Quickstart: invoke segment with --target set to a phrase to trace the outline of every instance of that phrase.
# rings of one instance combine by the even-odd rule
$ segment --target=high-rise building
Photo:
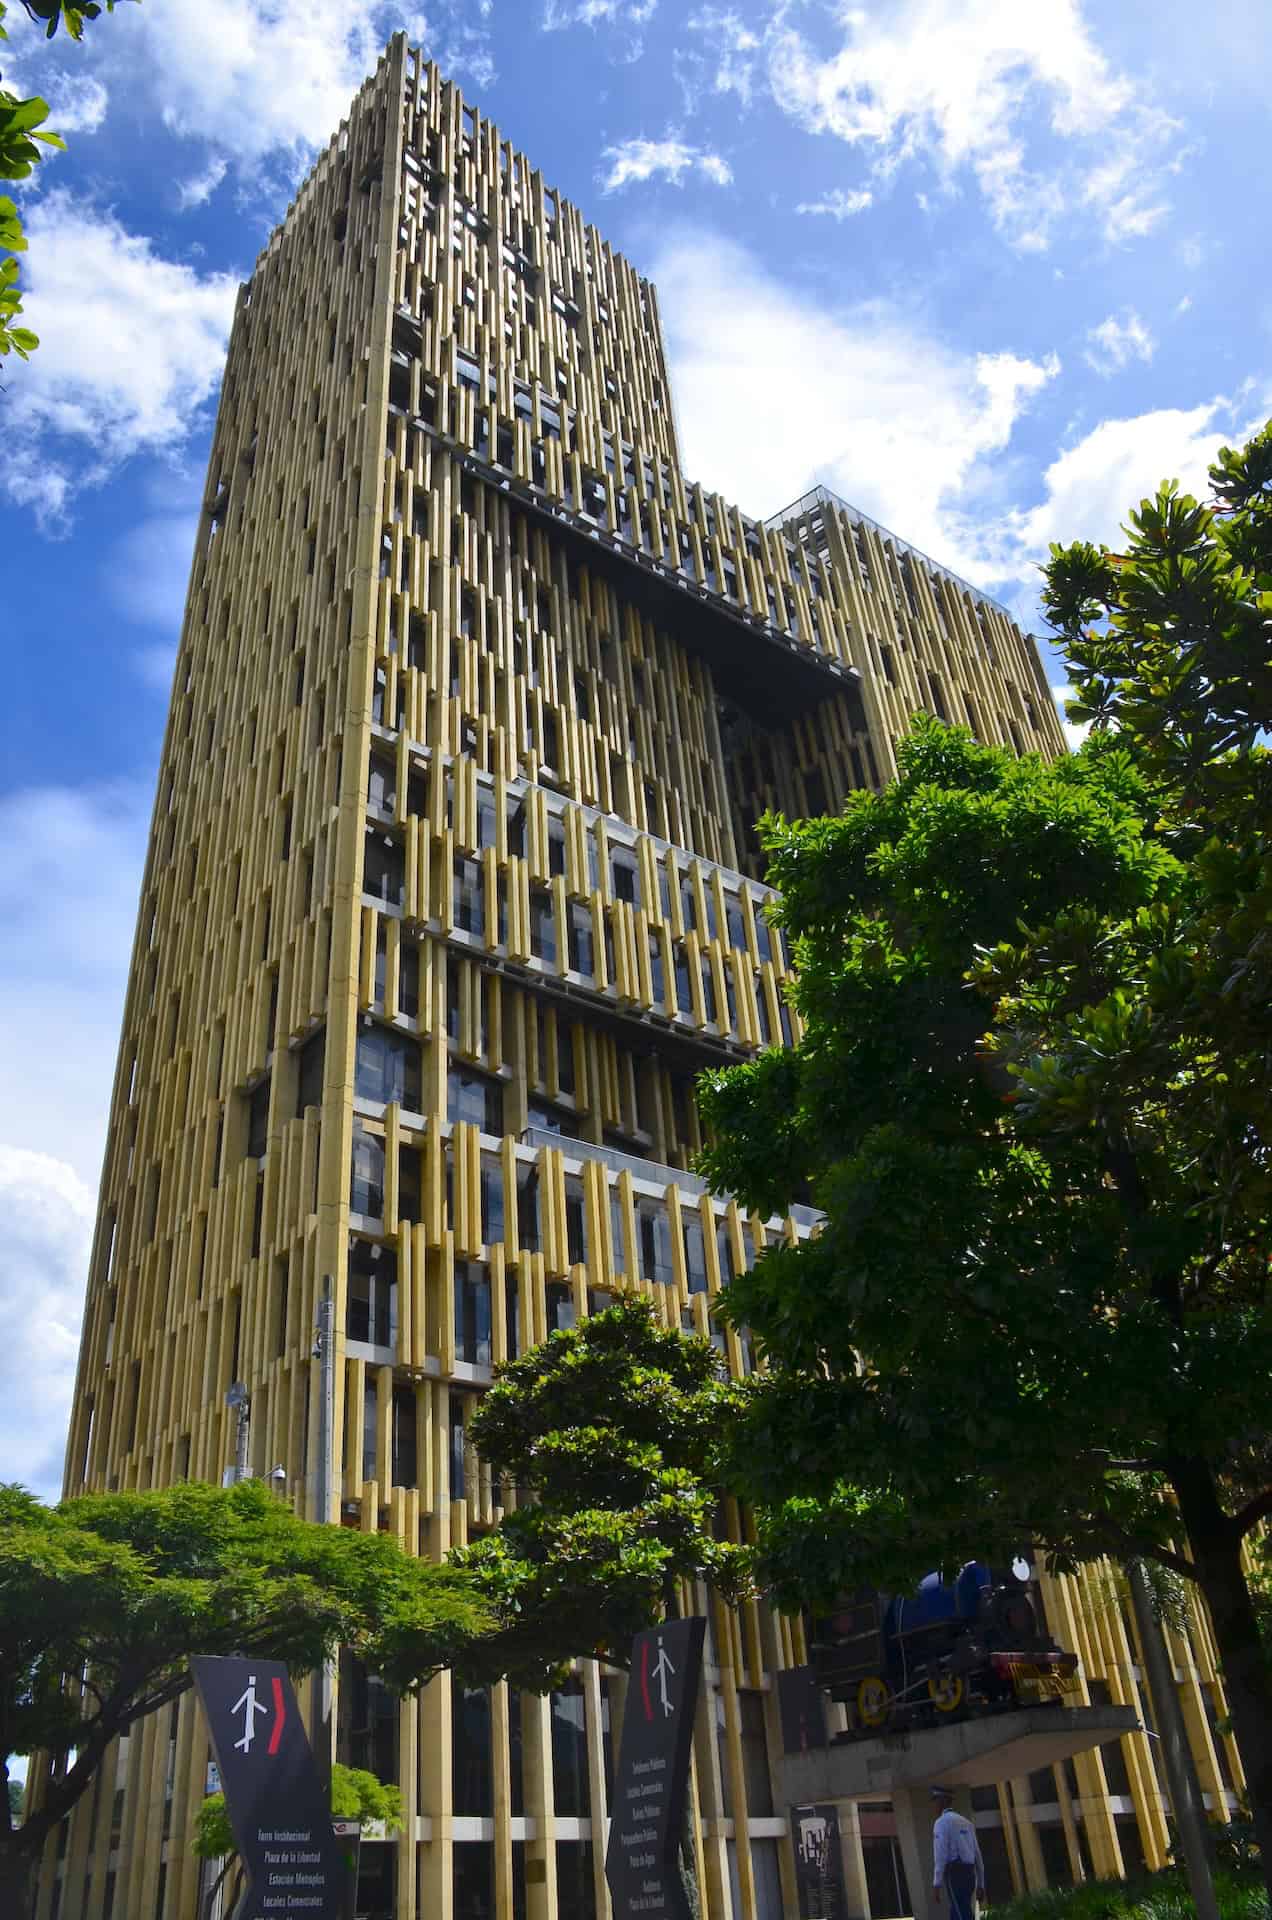
[[[711,1296],[772,1237],[809,1224],[750,1220],[694,1179],[696,1072],[792,1036],[781,940],[766,920],[753,822],[766,805],[805,815],[890,778],[909,714],[924,707],[1016,749],[1063,750],[1037,651],[1000,606],[822,489],[768,519],[753,519],[684,476],[654,288],[400,37],[317,162],[238,298],[172,694],[125,1013],[67,1463],[67,1491],[219,1478],[237,1453],[232,1381],[249,1390],[248,1470],[284,1469],[284,1495],[310,1515],[395,1533],[411,1551],[437,1556],[499,1519],[499,1489],[465,1443],[465,1425],[494,1364],[632,1287],[649,1293],[669,1322],[708,1331]],[[339,1675],[339,1754],[401,1783],[409,1820],[399,1840],[366,1846],[361,1913],[575,1920],[607,1913],[601,1846],[610,1765],[608,1676],[588,1662],[550,1699],[461,1691],[444,1675],[407,1707],[349,1665]],[[206,1732],[190,1699],[137,1727],[52,1845],[40,1880],[39,1920],[193,1920],[200,1877],[188,1840],[206,1778]],[[774,1670],[803,1656],[798,1622],[712,1614],[708,1694],[695,1760],[700,1875],[711,1920],[766,1920],[795,1908],[787,1821],[774,1793]],[[1148,1744],[1139,1736],[1042,1779],[988,1792],[984,1846],[1001,1885],[1161,1855],[1166,1833]],[[1049,1584],[1055,1626],[1114,1700],[1136,1698],[1129,1630],[1092,1577]],[[1219,1797],[1239,1782],[1207,1639],[1176,1648],[1205,1787]],[[337,1346],[334,1487],[324,1514],[313,1325],[325,1276],[334,1288]],[[850,1868],[877,1915],[901,1912],[886,1808],[848,1830]],[[750,1365],[744,1344],[716,1332],[733,1370]]]

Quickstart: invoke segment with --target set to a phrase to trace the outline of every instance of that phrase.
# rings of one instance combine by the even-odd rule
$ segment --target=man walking
[[[935,1902],[940,1903],[943,1885],[949,1892],[951,1920],[975,1920],[974,1898],[985,1899],[985,1869],[973,1822],[954,1810],[952,1789],[935,1786],[930,1792],[940,1808],[933,1827],[933,1891]]]

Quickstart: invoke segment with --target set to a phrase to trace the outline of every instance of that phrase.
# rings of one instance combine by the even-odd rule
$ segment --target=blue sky
[[[391,31],[402,26],[659,287],[687,470],[757,514],[775,511],[818,479],[1034,620],[1036,566],[1050,539],[1115,538],[1124,508],[1168,473],[1199,485],[1212,452],[1272,415],[1272,331],[1263,176],[1272,15],[1246,0],[1213,0],[1202,17],[1182,0],[854,0],[445,0],[418,13],[360,1],[146,0],[51,46],[11,7],[4,84],[48,97],[69,144],[26,193],[28,318],[44,341],[31,366],[4,366],[0,534],[8,607],[0,797],[0,1476],[56,1488],[124,975],[184,584],[234,289]]]

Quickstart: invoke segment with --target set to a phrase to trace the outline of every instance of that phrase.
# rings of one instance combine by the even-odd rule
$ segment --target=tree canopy
[[[50,1509],[20,1487],[0,1487],[0,1754],[43,1752],[52,1764],[34,1808],[23,1825],[0,1815],[0,1890],[15,1894],[10,1911],[20,1912],[21,1886],[46,1837],[86,1789],[112,1739],[189,1687],[189,1656],[252,1653],[284,1661],[296,1673],[313,1669],[344,1645],[400,1690],[413,1690],[444,1667],[459,1665],[491,1624],[491,1613],[468,1575],[404,1555],[393,1538],[304,1522],[259,1482],[248,1481],[227,1490],[192,1482],[161,1491],[85,1495]]]
[[[530,1691],[547,1691],[570,1659],[593,1654],[625,1666],[632,1635],[674,1611],[677,1583],[704,1579],[727,1600],[749,1590],[748,1550],[716,1535],[717,1484],[712,1471],[720,1420],[721,1370],[712,1342],[660,1326],[647,1301],[633,1297],[548,1338],[544,1345],[501,1367],[468,1430],[474,1445],[515,1501],[491,1535],[450,1555],[450,1562],[477,1577],[497,1613],[500,1627],[473,1651],[487,1678],[506,1677]]]
[[[933,1565],[1034,1541],[1063,1566],[1099,1553],[1149,1556],[1196,1581],[1209,1604],[1265,1854],[1272,1864],[1272,1678],[1262,1657],[1241,1548],[1272,1508],[1272,1304],[1268,1292],[1272,987],[1269,755],[1260,743],[1272,721],[1272,431],[1220,456],[1208,507],[1168,486],[1132,514],[1120,555],[1083,545],[1054,551],[1045,586],[1090,738],[1078,754],[1047,764],[976,743],[966,731],[919,717],[887,792],[851,794],[837,818],[762,824],[806,1030],[799,1048],[705,1077],[699,1096],[713,1141],[703,1163],[713,1182],[766,1213],[810,1189],[827,1222],[816,1240],[774,1247],[730,1288],[723,1310],[766,1348],[773,1366],[742,1392],[730,1472],[757,1507],[767,1573],[787,1606],[867,1582],[897,1587]]]
[[[0,87],[0,180],[19,181],[29,178],[43,155],[41,148],[63,149],[66,142],[44,125],[50,115],[47,101],[37,95],[23,99]],[[17,253],[27,250],[27,241],[19,213],[12,198],[0,194],[0,306],[0,358],[13,352],[25,360],[38,345],[37,335],[18,323],[22,310]],[[44,26],[46,39],[53,39],[61,25],[75,42],[81,39],[85,23],[115,9],[116,0],[78,0],[21,0],[28,17]],[[7,7],[0,1],[0,41],[9,37],[3,23]]]

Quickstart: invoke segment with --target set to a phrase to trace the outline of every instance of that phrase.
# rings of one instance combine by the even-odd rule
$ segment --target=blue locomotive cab
[[[823,1687],[849,1707],[849,1733],[875,1730],[893,1720],[933,1719],[966,1712],[983,1712],[1060,1696],[1076,1687],[1076,1656],[1062,1652],[1046,1630],[1025,1577],[972,1559],[949,1580],[940,1570],[927,1574],[909,1595],[860,1594],[814,1624],[812,1658]]]

